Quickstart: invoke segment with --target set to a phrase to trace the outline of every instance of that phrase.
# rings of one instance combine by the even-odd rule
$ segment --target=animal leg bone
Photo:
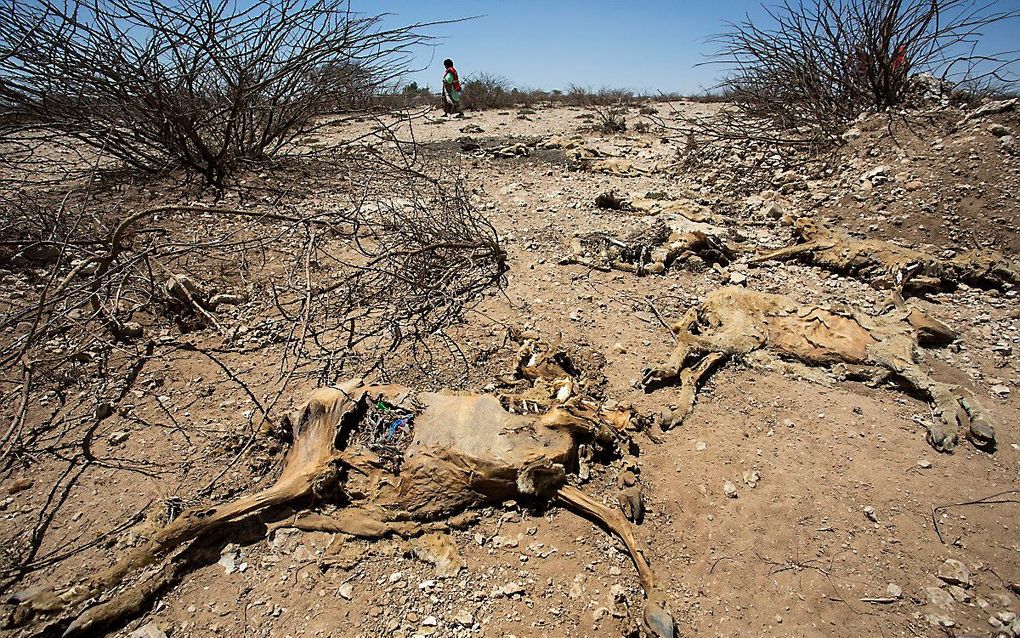
[[[421,525],[411,521],[389,521],[379,512],[361,508],[346,508],[332,514],[328,514],[309,512],[301,513],[270,526],[270,533],[282,528],[293,528],[305,531],[319,531],[331,533],[338,533],[365,539],[377,539],[392,534],[400,536],[409,536],[422,532]]]
[[[675,634],[675,622],[665,607],[665,597],[657,588],[656,578],[644,555],[644,551],[641,544],[635,536],[633,527],[620,511],[609,508],[594,500],[576,487],[569,485],[562,485],[556,494],[559,499],[569,506],[594,519],[619,537],[624,543],[636,567],[646,598],[643,620],[646,628],[657,638],[673,638]]]
[[[670,382],[679,376],[688,357],[692,353],[693,347],[690,331],[692,326],[697,323],[697,313],[695,308],[690,308],[681,319],[675,322],[670,328],[678,340],[676,345],[666,362],[659,366],[644,370],[641,383],[642,387],[657,386]]]
[[[713,369],[717,364],[725,359],[725,355],[720,352],[711,352],[703,357],[695,364],[681,370],[679,375],[680,391],[677,401],[678,407],[665,416],[660,424],[663,430],[668,430],[682,423],[693,410],[699,388],[702,381]]]
[[[750,258],[747,263],[754,264],[758,264],[772,260],[781,261],[822,250],[831,249],[836,243],[808,242],[810,243],[798,244],[775,250]]]
[[[967,434],[969,440],[977,446],[983,448],[990,448],[995,446],[994,422],[984,407],[972,397],[960,397],[960,402],[969,418],[969,426]]]
[[[123,589],[104,602],[86,609],[74,619],[64,632],[62,636],[90,635],[123,619],[136,614],[143,610],[151,599],[163,589],[180,578],[185,573],[200,564],[213,562],[219,554],[220,547],[225,541],[225,534],[216,534],[212,537],[206,537],[168,561],[155,573],[136,585]]]
[[[362,382],[355,378],[337,389],[321,389],[315,392],[295,422],[288,420],[293,427],[294,440],[280,477],[276,483],[267,489],[219,506],[191,508],[156,533],[145,543],[135,548],[111,567],[80,584],[75,585],[58,594],[47,588],[18,598],[22,608],[20,615],[28,619],[36,612],[55,613],[99,596],[120,584],[132,574],[159,561],[181,545],[204,537],[230,523],[257,512],[311,496],[323,489],[337,477],[334,462],[338,457],[333,443],[338,425],[348,413],[355,409],[362,395],[351,395]],[[91,626],[88,612],[84,612],[81,618],[71,623],[65,635],[72,635]]]
[[[977,447],[984,449],[994,449],[995,443],[994,422],[984,408],[969,392],[957,385],[938,382],[933,380],[917,366],[912,365],[897,371],[898,375],[912,388],[928,398],[939,420],[926,424],[928,442],[936,449],[942,452],[951,452],[959,441],[961,432]]]

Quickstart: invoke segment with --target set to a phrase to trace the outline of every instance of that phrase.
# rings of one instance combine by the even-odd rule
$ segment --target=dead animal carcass
[[[623,540],[638,571],[647,598],[643,624],[656,636],[674,636],[674,625],[633,528],[622,513],[590,498],[569,482],[568,469],[577,467],[578,447],[593,441],[625,437],[633,415],[629,410],[604,408],[575,396],[565,400],[546,397],[551,406],[538,413],[516,414],[507,411],[497,396],[415,392],[403,386],[366,384],[354,379],[337,387],[318,389],[303,406],[284,420],[293,438],[280,478],[270,487],[232,502],[187,510],[121,557],[119,562],[61,590],[38,589],[19,593],[7,624],[27,626],[41,634],[88,635],[140,611],[145,602],[186,570],[188,552],[200,551],[228,526],[258,515],[275,527],[290,526],[372,538],[392,534],[411,536],[441,528],[470,507],[514,498],[540,502],[558,502],[599,522]],[[299,508],[297,516],[284,513]]]
[[[960,386],[935,381],[915,361],[917,344],[945,343],[955,338],[955,332],[916,309],[901,306],[879,317],[868,317],[848,311],[835,311],[798,303],[785,296],[757,292],[739,287],[726,287],[710,293],[699,306],[691,309],[672,326],[678,344],[666,363],[644,372],[643,383],[647,389],[679,381],[681,395],[677,410],[662,414],[664,430],[683,421],[693,408],[699,383],[716,365],[729,357],[740,357],[749,364],[764,367],[839,367],[844,377],[873,380],[890,378],[929,400],[938,418],[926,424],[928,442],[939,451],[952,451],[962,433],[980,448],[994,448],[995,436],[991,418],[972,394]]]
[[[968,250],[949,258],[941,258],[931,253],[912,250],[880,239],[856,239],[842,229],[833,229],[811,218],[803,217],[793,221],[797,244],[757,256],[750,263],[759,263],[771,260],[796,259],[822,268],[862,279],[880,288],[892,289],[902,292],[921,292],[946,288],[961,283],[981,288],[1006,288],[1020,285],[1020,265],[993,250]]]
[[[735,254],[724,238],[725,230],[719,227],[678,218],[675,222],[668,224],[660,218],[650,225],[637,228],[619,237],[600,232],[574,238],[571,242],[568,255],[560,261],[564,264],[578,264],[600,270],[619,270],[640,275],[662,273],[675,263],[684,264],[693,269],[702,269],[709,263],[729,264]]]

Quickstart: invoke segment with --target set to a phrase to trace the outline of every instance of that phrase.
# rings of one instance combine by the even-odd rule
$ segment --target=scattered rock
[[[898,599],[902,597],[902,588],[895,583],[889,583],[887,587],[887,593],[890,597]]]
[[[925,587],[924,592],[930,604],[943,609],[950,610],[953,608],[954,599],[950,594],[941,588],[933,587]]]
[[[130,436],[130,432],[122,430],[120,431],[116,431],[112,433],[108,436],[108,442],[112,445],[119,445],[125,442]]]
[[[1016,97],[1008,100],[995,101],[989,102],[969,113],[963,118],[958,125],[962,125],[971,120],[990,115],[1011,111],[1017,106],[1018,100]]]
[[[474,619],[472,615],[469,611],[465,610],[461,610],[455,615],[454,620],[458,625],[465,627],[471,627],[474,623]]]
[[[917,465],[921,468],[926,469],[931,469],[932,465],[931,461],[927,459],[922,459],[917,461]]]
[[[525,593],[526,589],[522,583],[516,582],[509,582],[501,586],[493,589],[491,596],[494,597],[510,597],[514,595],[521,595]]]
[[[956,600],[962,603],[968,603],[972,600],[970,594],[962,588],[956,585],[949,585],[947,588],[952,597]]]
[[[993,593],[988,595],[988,597],[992,603],[998,606],[1008,608],[1012,606],[1012,598],[1007,594]]]
[[[773,201],[766,205],[763,212],[769,219],[778,220],[782,219],[786,212],[782,205],[779,202]]]
[[[34,483],[31,479],[22,477],[9,482],[6,486],[4,491],[9,495],[13,495],[31,488]]]
[[[970,570],[960,561],[950,558],[945,561],[940,567],[937,574],[939,579],[949,584],[964,587],[970,587],[972,583]]]
[[[338,595],[346,600],[352,600],[353,596],[353,586],[349,583],[344,583],[339,586],[337,591]]]
[[[726,496],[734,499],[738,497],[737,489],[735,485],[730,481],[726,481],[723,486],[723,490]]]
[[[231,574],[235,572],[242,572],[246,570],[248,566],[245,562],[238,562],[240,558],[240,548],[237,544],[229,543],[222,549],[218,564],[224,568],[226,574]]]
[[[758,483],[761,479],[761,474],[756,470],[751,471],[743,473],[743,479],[745,483],[751,488],[755,488]]]
[[[860,179],[861,182],[869,182],[874,185],[880,184],[889,181],[889,177],[891,170],[889,166],[885,165],[880,165],[863,174]]]
[[[925,619],[933,626],[938,626],[948,628],[953,627],[957,624],[952,618],[944,614],[938,614],[930,613],[925,615]]]
[[[498,535],[491,537],[491,543],[494,548],[517,548],[519,545],[519,541],[517,538]]]
[[[167,638],[167,633],[154,623],[148,623],[128,634],[128,638]]]
[[[874,507],[869,505],[863,508],[863,512],[866,517],[870,520],[877,523],[878,521],[877,515],[876,511]]]
[[[991,350],[997,354],[1004,356],[1010,356],[1013,351],[1011,344],[1004,341],[1000,341],[992,346]]]
[[[1005,136],[1010,134],[1010,129],[1003,125],[998,123],[994,123],[989,125],[987,130],[996,137],[1000,137]]]

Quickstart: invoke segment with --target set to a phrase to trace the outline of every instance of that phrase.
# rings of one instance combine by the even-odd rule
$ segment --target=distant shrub
[[[577,85],[571,85],[563,98],[563,102],[569,105],[585,107],[617,105],[634,103],[642,99],[629,90],[603,87],[597,90],[593,90]]]
[[[499,76],[481,72],[469,76],[463,80],[462,108],[475,110],[492,109],[508,109],[516,106],[516,98],[507,79]]]
[[[540,89],[522,88],[514,87],[512,82],[504,77],[483,72],[479,72],[466,77],[462,82],[463,86],[462,106],[466,109],[473,110],[527,108],[557,104],[586,107],[635,104],[643,98],[629,90],[605,88],[594,90],[572,84],[565,92],[557,89],[548,91]]]

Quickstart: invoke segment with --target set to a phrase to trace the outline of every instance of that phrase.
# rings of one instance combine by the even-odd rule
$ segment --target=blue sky
[[[374,0],[354,0],[356,11],[396,14],[387,20],[391,24],[436,21],[472,16],[482,16],[462,23],[434,27],[431,32],[440,38],[434,50],[422,50],[415,65],[426,68],[409,77],[422,85],[438,86],[444,57],[453,57],[462,77],[481,71],[505,77],[520,88],[566,89],[571,83],[592,88],[617,87],[646,92],[665,91],[696,93],[715,85],[718,68],[696,66],[713,47],[705,39],[723,29],[726,22],[763,15],[758,0],[720,0],[716,2],[669,0]],[[1017,22],[990,30],[987,41],[990,48],[1001,50],[1020,48],[1020,39],[1015,36]],[[998,0],[1001,7],[1020,8],[1020,0]]]

